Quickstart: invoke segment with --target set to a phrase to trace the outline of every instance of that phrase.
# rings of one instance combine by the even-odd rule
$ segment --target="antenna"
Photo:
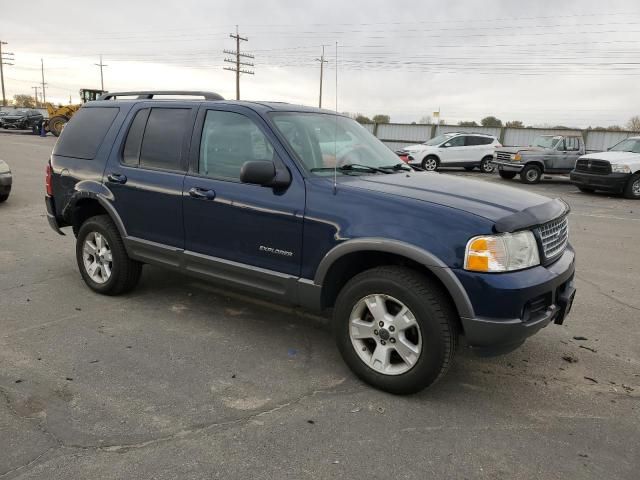
[[[334,156],[335,160],[334,165],[334,196],[337,192],[337,165],[338,161],[337,156],[337,141],[338,119],[338,43],[336,40],[335,45],[335,64],[336,68],[335,73],[335,119],[334,142]]]

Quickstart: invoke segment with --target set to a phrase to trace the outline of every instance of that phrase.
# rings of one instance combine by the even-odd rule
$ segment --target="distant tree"
[[[485,127],[502,127],[502,121],[499,119],[493,116],[487,116],[481,120],[481,125]]]
[[[418,122],[420,124],[432,124],[432,117],[429,115],[425,115],[421,117]]]
[[[513,120],[511,121],[507,121],[505,124],[506,127],[515,128],[523,128],[525,127],[522,121],[517,120]]]
[[[356,114],[355,119],[358,123],[363,124],[368,124],[373,123],[371,119],[368,117],[364,115],[360,114]]]
[[[569,129],[571,128],[566,126],[560,125],[555,125],[552,127],[550,128],[557,129]]]
[[[13,98],[13,104],[18,107],[31,108],[35,108],[36,106],[35,98],[30,95],[20,94],[16,94]]]
[[[445,125],[446,123],[445,119],[441,119],[438,121],[438,125]]]
[[[622,127],[618,125],[611,125],[607,127],[606,130],[611,131],[620,131],[624,130],[623,127]]]
[[[627,123],[627,129],[633,132],[640,132],[640,116],[636,115],[631,118]]]
[[[460,121],[458,124],[458,126],[465,127],[476,127],[478,126],[477,122],[473,121]]]
[[[372,119],[373,123],[380,123],[385,124],[390,123],[390,117],[389,115],[381,114],[376,114]]]

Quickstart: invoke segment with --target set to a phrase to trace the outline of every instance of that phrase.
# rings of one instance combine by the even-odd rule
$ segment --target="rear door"
[[[137,104],[127,118],[127,126],[120,135],[120,148],[112,152],[109,164],[105,170],[104,181],[115,197],[113,204],[122,220],[128,236],[139,241],[153,242],[158,248],[167,247],[184,248],[184,237],[182,207],[182,190],[187,164],[187,151],[196,111],[191,104],[173,104],[165,106]]]

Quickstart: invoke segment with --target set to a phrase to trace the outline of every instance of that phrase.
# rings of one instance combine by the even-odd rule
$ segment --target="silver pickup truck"
[[[499,175],[506,179],[512,179],[519,173],[521,183],[531,184],[539,182],[543,174],[568,174],[574,169],[577,159],[586,153],[584,139],[579,135],[539,135],[529,147],[503,147],[495,150],[493,163],[497,166]]]

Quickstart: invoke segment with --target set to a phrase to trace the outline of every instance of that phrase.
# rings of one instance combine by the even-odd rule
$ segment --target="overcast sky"
[[[8,42],[2,49],[15,54],[15,66],[5,66],[5,84],[8,98],[18,93],[31,93],[40,80],[40,58],[44,58],[48,100],[78,102],[78,88],[100,88],[99,54],[103,54],[105,89],[112,91],[132,89],[192,89],[216,91],[228,99],[235,96],[234,73],[224,70],[224,49],[235,49],[235,41],[228,37],[238,23],[241,35],[249,37],[240,47],[255,56],[255,75],[242,76],[242,99],[284,101],[317,106],[321,45],[327,45],[323,107],[335,108],[335,41],[338,45],[338,110],[366,114],[387,113],[396,122],[412,122],[439,109],[445,121],[478,120],[487,115],[534,124],[567,125],[571,126],[624,125],[631,116],[640,113],[640,1],[545,1],[445,1],[417,0],[317,1],[183,0],[172,2],[161,0],[113,1],[71,0],[60,1],[0,1],[0,40]]]

